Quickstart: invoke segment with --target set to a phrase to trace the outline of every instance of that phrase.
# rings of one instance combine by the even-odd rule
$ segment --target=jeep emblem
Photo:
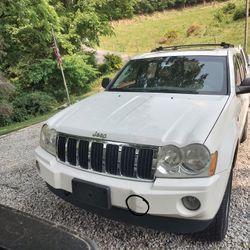
[[[97,137],[103,139],[105,139],[107,136],[107,134],[100,133],[96,131],[94,134],[92,134],[93,137]]]

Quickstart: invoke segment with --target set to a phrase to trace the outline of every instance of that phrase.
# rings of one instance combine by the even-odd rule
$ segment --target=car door
[[[237,117],[238,128],[241,136],[244,127],[247,114],[248,110],[249,102],[249,98],[248,94],[242,94],[244,95],[239,95],[235,98],[237,98],[237,102],[238,118]],[[235,77],[235,82],[236,86],[239,86],[246,77],[247,72],[243,64],[242,59],[240,54],[235,54],[233,59],[234,63]]]

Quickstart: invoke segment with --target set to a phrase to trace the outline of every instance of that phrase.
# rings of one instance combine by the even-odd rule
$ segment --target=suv
[[[36,165],[41,176],[46,182],[50,190],[67,201],[81,207],[108,217],[144,226],[173,232],[186,233],[203,232],[198,235],[209,240],[223,240],[227,231],[233,172],[239,143],[246,139],[247,131],[247,115],[249,103],[250,79],[246,77],[246,72],[239,49],[223,42],[222,44],[190,45],[159,48],[153,52],[134,57],[121,70],[112,81],[106,78],[102,82],[105,91],[78,102],[55,115],[44,124],[41,131],[40,145],[36,150]],[[216,46],[220,48],[206,49],[197,49],[197,47]]]

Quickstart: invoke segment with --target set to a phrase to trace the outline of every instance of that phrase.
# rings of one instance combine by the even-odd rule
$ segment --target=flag
[[[62,64],[62,60],[59,49],[57,43],[53,28],[52,28],[53,44],[52,43],[53,50],[57,60],[57,64],[59,68]]]
[[[54,39],[53,46],[53,50],[57,60],[57,62],[58,68],[61,64],[62,66],[62,60],[59,49],[55,40],[55,37]]]
[[[52,43],[53,50],[57,60],[57,66],[60,68],[63,80],[64,86],[66,91],[68,102],[69,106],[70,104],[70,100],[69,93],[65,77],[62,63],[62,58],[60,54],[59,49],[57,45],[56,38],[54,32],[53,27],[51,27],[52,29],[53,45]]]

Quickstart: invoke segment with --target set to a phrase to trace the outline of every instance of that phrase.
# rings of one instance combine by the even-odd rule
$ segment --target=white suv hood
[[[64,110],[53,117],[48,122],[49,126],[54,128],[59,132],[86,137],[92,137],[95,132],[107,134],[106,140],[118,141],[141,144],[155,145],[159,146],[169,144],[173,144],[181,146],[191,143],[203,143],[216,122],[229,96],[199,95],[159,93],[110,92],[105,91],[84,100]]]

